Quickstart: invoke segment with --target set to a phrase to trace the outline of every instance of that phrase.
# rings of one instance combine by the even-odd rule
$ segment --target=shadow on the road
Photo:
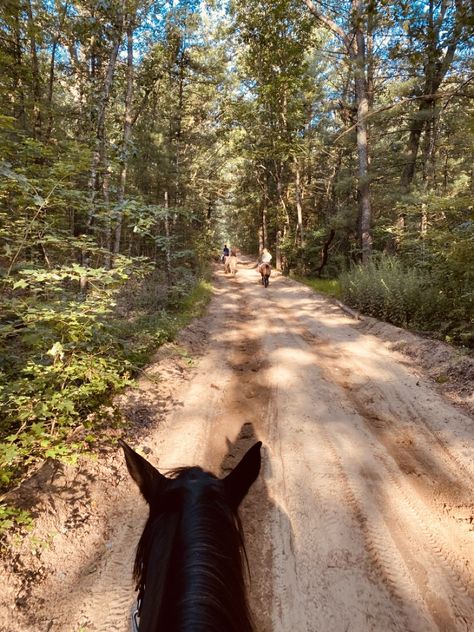
[[[274,602],[273,569],[273,552],[274,540],[271,534],[275,524],[292,539],[292,529],[287,516],[269,495],[266,479],[271,474],[268,448],[263,444],[262,449],[262,465],[260,474],[242,503],[239,511],[243,527],[249,574],[248,581],[248,597],[256,629],[260,632],[269,632],[273,629],[272,620],[272,607]],[[220,476],[223,477],[233,470],[250,447],[259,439],[252,423],[244,423],[234,442],[227,439],[227,452],[222,461],[220,468]]]

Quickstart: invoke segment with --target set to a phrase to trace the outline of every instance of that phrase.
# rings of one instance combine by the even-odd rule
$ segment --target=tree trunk
[[[169,195],[167,190],[164,194],[165,206],[166,212],[164,221],[165,229],[166,243],[165,248],[166,266],[166,270],[167,286],[170,287],[172,282],[171,255],[170,229],[169,220]]]
[[[305,4],[318,21],[335,34],[343,43],[354,66],[354,79],[357,114],[357,135],[359,211],[359,235],[363,264],[368,261],[372,252],[372,236],[371,232],[372,214],[370,195],[369,170],[369,154],[367,117],[369,109],[369,99],[367,81],[367,62],[365,48],[365,39],[362,26],[365,22],[363,0],[352,0],[350,31],[346,32],[335,22],[330,18],[322,13],[312,0],[304,0]]]
[[[322,269],[326,266],[328,259],[328,251],[331,244],[334,238],[335,234],[335,230],[331,229],[327,240],[324,242],[323,247],[321,254],[321,260],[320,265],[316,271],[318,276],[321,277]]]
[[[370,196],[369,173],[369,154],[367,118],[368,112],[368,100],[366,74],[366,65],[364,36],[359,26],[356,26],[356,50],[354,59],[355,63],[355,89],[357,112],[357,138],[358,160],[360,220],[360,242],[362,254],[362,262],[366,265],[372,253],[372,236],[371,231],[372,213]],[[361,1],[357,0],[353,3],[356,10],[355,17],[358,25],[361,19]]]
[[[408,191],[414,178],[416,166],[416,162],[418,153],[421,135],[425,124],[425,120],[424,116],[426,109],[425,103],[421,103],[411,125],[409,138],[407,144],[407,159],[400,180],[400,185],[403,191]]]
[[[283,231],[285,235],[289,229],[290,225],[290,219],[287,206],[285,200],[285,188],[283,182],[283,177],[285,166],[281,161],[274,161],[274,179],[278,198],[278,202],[281,208],[284,222],[284,229]]]
[[[297,242],[300,247],[304,248],[304,237],[303,220],[303,216],[301,194],[301,175],[300,171],[299,160],[295,157],[295,198],[297,214],[297,228],[296,232],[297,238]]]
[[[268,247],[267,224],[267,202],[265,199],[262,205],[261,216],[261,225],[262,241],[263,249]]]
[[[127,28],[127,85],[125,97],[125,103],[124,122],[122,144],[122,155],[120,163],[119,186],[118,185],[117,203],[118,209],[116,221],[114,246],[113,250],[114,254],[118,254],[120,250],[123,216],[123,211],[122,207],[124,202],[125,196],[130,141],[132,129],[132,114],[131,110],[133,93],[134,69],[133,60],[133,28],[129,25]]]
[[[57,29],[53,41],[51,52],[50,66],[47,96],[47,108],[48,122],[46,136],[47,140],[51,136],[53,124],[53,115],[52,106],[54,86],[55,72],[56,54],[59,41],[68,9],[68,2],[65,3],[60,14]]]
[[[263,227],[261,224],[258,230],[258,237],[259,251],[259,255],[261,255],[263,251],[264,247],[263,232]]]
[[[179,63],[179,79],[178,102],[178,109],[176,115],[175,142],[176,142],[175,163],[175,176],[176,206],[180,206],[184,201],[180,188],[180,183],[181,179],[180,175],[181,165],[180,159],[182,127],[182,123],[184,102],[184,90],[185,68],[185,54],[184,47],[181,52]]]
[[[281,271],[282,269],[282,265],[281,240],[282,234],[280,230],[278,230],[276,235],[275,252],[275,265],[276,269]]]
[[[106,140],[105,127],[105,121],[112,83],[114,77],[115,69],[118,53],[120,46],[122,33],[119,32],[112,48],[109,60],[107,72],[103,84],[99,101],[99,109],[96,128],[96,138],[95,147],[93,155],[89,181],[90,199],[90,206],[87,223],[88,230],[92,227],[94,216],[94,206],[95,196],[98,189],[99,168],[104,166],[100,163],[105,159],[105,144]]]
[[[436,155],[436,144],[438,132],[438,124],[439,114],[436,110],[435,106],[435,102],[433,102],[433,109],[430,115],[430,120],[426,126],[423,146],[422,163],[422,169],[423,189],[426,191],[434,186],[435,180],[435,171],[436,167],[435,163]]]
[[[21,29],[20,18],[21,7],[18,3],[15,8],[15,51],[14,55],[16,64],[15,73],[15,82],[14,86],[15,90],[18,94],[18,108],[15,108],[15,116],[19,122],[22,129],[26,129],[27,122],[26,117],[25,96],[22,75],[22,68],[23,64],[22,59]]]
[[[428,212],[426,203],[423,203],[422,205],[420,221],[420,236],[422,239],[426,237],[427,230],[428,226]]]
[[[57,46],[58,43],[56,37],[52,46],[51,54],[50,67],[48,86],[47,103],[48,124],[47,127],[46,138],[49,139],[51,135],[53,124],[53,118],[52,105],[54,84],[55,70],[55,61]]]
[[[104,155],[101,160],[103,171],[102,192],[106,215],[105,218],[105,246],[106,252],[104,258],[104,266],[106,270],[110,270],[112,266],[112,221],[110,205],[110,168],[105,145],[104,147]]]
[[[35,31],[34,18],[32,9],[31,0],[27,0],[26,7],[28,22],[28,31],[30,43],[31,54],[33,98],[33,133],[35,138],[38,138],[41,132],[42,123],[41,104],[41,79],[38,58]]]

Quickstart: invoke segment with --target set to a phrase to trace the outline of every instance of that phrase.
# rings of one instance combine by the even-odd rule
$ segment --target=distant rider
[[[270,263],[272,259],[272,256],[268,249],[264,248],[262,252],[262,254],[260,258],[260,263]]]
[[[225,243],[223,250],[222,257],[221,255],[221,259],[223,262],[226,256],[227,258],[230,254],[230,252],[228,246]]]

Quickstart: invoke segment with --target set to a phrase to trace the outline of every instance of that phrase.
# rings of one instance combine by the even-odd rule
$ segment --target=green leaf
[[[28,282],[24,279],[20,279],[13,284],[13,289],[25,288],[28,287]]]

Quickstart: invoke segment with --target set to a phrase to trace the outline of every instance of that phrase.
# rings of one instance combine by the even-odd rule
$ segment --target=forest
[[[128,385],[156,348],[202,309],[210,295],[209,269],[226,242],[255,257],[264,246],[270,249],[281,272],[335,293],[345,304],[370,315],[468,349],[474,345],[474,129],[473,4],[467,0],[231,0],[227,3],[191,0],[4,0],[0,10],[0,484],[4,491],[16,484],[41,458],[73,459],[99,441],[105,427],[120,423],[107,401],[110,393]],[[5,505],[0,513],[2,527],[28,518]]]

